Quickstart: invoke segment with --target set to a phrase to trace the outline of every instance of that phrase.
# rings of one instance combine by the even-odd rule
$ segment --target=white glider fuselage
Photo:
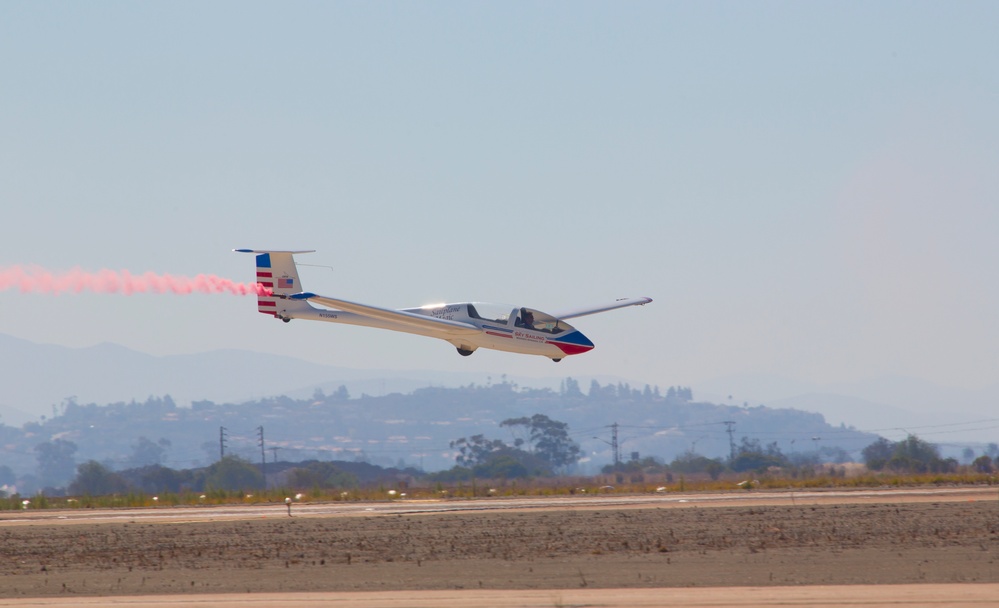
[[[559,362],[565,356],[584,353],[594,348],[593,343],[583,334],[567,323],[564,319],[650,302],[650,298],[621,299],[606,305],[568,311],[559,315],[552,315],[530,308],[474,302],[428,305],[416,308],[389,309],[302,291],[293,255],[302,251],[244,250],[235,251],[257,254],[257,281],[266,292],[258,297],[258,310],[287,322],[293,319],[313,320],[378,328],[437,338],[449,342],[465,357],[480,348],[543,356]]]
[[[470,354],[479,348],[545,356],[554,359],[591,350],[594,346],[592,342],[569,324],[532,309],[474,302],[442,304],[388,311],[397,316],[379,318],[372,315],[371,307],[365,306],[365,314],[347,310],[356,303],[316,296],[308,298],[294,298],[300,300],[307,299],[330,307],[304,309],[297,307],[282,308],[279,300],[277,317],[284,319],[305,319],[372,327],[442,339],[452,344],[463,354]],[[530,327],[524,320],[525,313],[533,314],[534,322]],[[424,325],[418,317],[434,320],[435,326]],[[452,321],[454,324],[436,324],[440,321]],[[403,313],[407,317],[399,317],[397,313]]]

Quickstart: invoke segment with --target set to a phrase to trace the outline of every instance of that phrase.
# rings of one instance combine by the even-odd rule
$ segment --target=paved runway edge
[[[604,607],[650,607],[668,605],[753,608],[778,605],[791,608],[817,606],[888,607],[995,606],[999,595],[999,584],[916,584],[912,585],[853,585],[831,586],[675,588],[619,589],[479,590],[445,590],[377,592],[211,594],[97,597],[0,598],[0,607],[116,606],[134,608],[178,608],[186,606],[229,608],[263,606],[302,608],[337,606],[356,606],[364,608],[457,608],[471,605],[501,608],[571,606]]]

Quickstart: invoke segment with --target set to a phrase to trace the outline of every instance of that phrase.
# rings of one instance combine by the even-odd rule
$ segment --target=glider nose
[[[567,355],[572,355],[584,353],[593,349],[595,345],[584,335],[578,331],[573,332],[559,339],[556,344],[561,351]]]

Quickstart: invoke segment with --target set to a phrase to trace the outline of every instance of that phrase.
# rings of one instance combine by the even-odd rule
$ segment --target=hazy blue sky
[[[109,340],[154,355],[227,348],[252,349],[349,367],[488,371],[524,375],[610,374],[663,386],[739,374],[772,374],[814,383],[848,382],[891,373],[969,389],[996,383],[999,360],[999,2],[817,2],[499,3],[7,2],[0,4],[0,265],[216,274],[250,282],[253,259],[229,252],[232,247],[317,248],[304,262],[332,266],[302,270],[307,290],[392,307],[468,299],[558,309],[630,296],[651,296],[655,304],[576,320],[598,348],[555,365],[545,359],[482,351],[466,360],[444,342],[389,332],[300,321],[286,325],[257,314],[252,299],[233,296],[34,296],[0,292],[0,334],[79,347]]]

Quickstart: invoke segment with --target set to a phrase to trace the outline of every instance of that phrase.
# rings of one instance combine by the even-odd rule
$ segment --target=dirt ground
[[[589,589],[679,587],[897,584],[916,583],[999,583],[999,503],[993,500],[937,503],[756,506],[483,512],[242,520],[177,523],[108,523],[0,525],[0,598],[270,592],[514,589]]]

